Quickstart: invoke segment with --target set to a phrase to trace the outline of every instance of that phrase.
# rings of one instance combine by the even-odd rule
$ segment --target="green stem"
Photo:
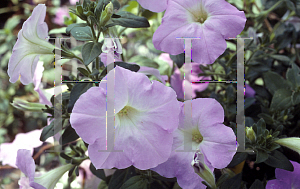
[[[94,40],[94,42],[98,42],[97,38],[96,37],[96,36],[93,25],[87,20],[87,23],[90,27],[91,28]]]

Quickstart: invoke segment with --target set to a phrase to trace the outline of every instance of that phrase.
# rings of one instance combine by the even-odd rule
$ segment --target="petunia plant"
[[[40,139],[39,144],[21,144],[19,134],[15,140],[19,145],[1,144],[0,159],[3,165],[7,164],[20,169],[22,174],[19,184],[20,188],[52,189],[67,173],[68,181],[79,175],[83,186],[86,180],[81,167],[87,167],[86,161],[90,162],[87,178],[91,178],[91,173],[100,180],[94,188],[123,189],[147,188],[182,189],[272,188],[286,184],[291,187],[298,188],[299,163],[294,162],[295,158],[291,157],[287,150],[299,156],[299,130],[300,80],[299,55],[295,53],[289,57],[285,54],[296,51],[296,42],[289,45],[279,40],[286,34],[296,36],[300,33],[289,18],[299,13],[297,4],[287,0],[265,5],[246,0],[243,7],[236,2],[221,0],[140,0],[136,2],[112,0],[81,0],[69,2],[72,6],[69,10],[72,19],[56,17],[64,21],[65,27],[48,32],[46,4],[39,4],[34,8],[30,17],[24,22],[8,63],[7,73],[13,83],[20,81],[23,85],[34,84],[34,89],[38,94],[39,102],[29,102],[19,98],[14,98],[11,105],[24,111],[32,111],[48,113],[48,124],[34,136]],[[52,57],[55,75],[67,67],[64,62],[72,59],[72,66],[79,65],[76,71],[60,80],[65,89],[57,91],[61,86],[54,86],[55,93],[49,101],[44,93],[43,79],[50,64],[39,60],[44,55]],[[276,31],[266,36],[261,25],[251,25],[252,21],[263,19],[269,31],[270,24],[266,16],[283,2],[293,11],[279,20],[286,21],[289,29],[284,30],[280,22],[270,29]],[[43,174],[35,171],[48,162],[47,158],[37,158],[45,151],[44,147],[36,153],[33,148],[42,145],[49,137],[55,137],[55,142],[46,153],[54,156],[61,165]],[[243,91],[245,116],[240,117],[243,123],[241,132],[238,122],[240,110],[236,103],[241,97]],[[237,74],[240,64],[244,64],[244,92],[239,86]],[[56,32],[72,38],[70,44],[64,38],[53,40]],[[9,146],[13,146],[13,154],[10,161],[5,153]],[[244,38],[242,49],[238,49],[236,38]],[[185,42],[186,38],[192,38],[191,53]],[[257,174],[250,178],[249,173],[262,170]],[[238,151],[238,146],[245,146],[244,151]],[[111,175],[106,174],[104,169],[110,169]],[[72,44],[73,38],[79,43]],[[240,63],[240,56],[245,61]]]

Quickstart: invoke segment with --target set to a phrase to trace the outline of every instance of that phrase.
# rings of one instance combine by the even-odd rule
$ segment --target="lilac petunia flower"
[[[106,150],[106,89],[107,85],[105,81],[101,81],[100,87],[92,87],[86,93],[82,94],[75,104],[70,119],[71,125],[82,139],[89,144],[88,151],[90,159],[97,169],[109,169],[114,167],[121,169],[134,165],[136,168],[144,170],[154,167],[168,159],[170,155],[173,141],[172,133],[178,126],[179,105],[174,91],[170,88],[157,81],[150,81],[147,76],[141,73],[136,73],[118,66],[108,73],[107,77],[111,74],[115,74],[115,88],[114,86],[115,100],[114,106],[115,112],[115,131],[114,150],[123,150],[123,152],[101,152],[98,150]]]
[[[61,7],[57,8],[55,16],[56,17],[52,20],[53,22],[54,23],[61,26],[65,25],[64,22],[64,18],[66,17],[70,17],[69,12],[69,8],[67,7]]]
[[[13,142],[11,143],[4,143],[0,145],[0,161],[2,161],[2,164],[5,165],[7,164],[13,167],[17,167],[15,163],[16,162],[17,152],[20,149],[27,149],[30,153],[31,156],[33,152],[33,148],[39,147],[44,143],[39,139],[41,134],[42,130],[35,130],[25,133],[21,133],[17,134]]]
[[[194,153],[193,151],[183,152],[179,150],[184,150],[184,140],[189,143],[185,144],[186,145],[191,145],[193,150],[199,150],[204,156],[204,162],[213,172],[213,168],[221,169],[227,166],[232,159],[236,151],[236,137],[232,129],[222,124],[224,120],[224,111],[222,107],[215,99],[207,98],[199,98],[191,101],[192,105],[192,119],[191,124],[184,124],[184,103],[181,103],[181,112],[179,116],[179,128],[173,133],[174,139],[171,156],[166,162],[159,165],[156,168],[152,169],[161,175],[169,178],[176,177],[179,185],[184,189],[200,189],[207,188],[201,183],[202,179],[194,172],[194,168],[190,166]],[[190,135],[189,137],[184,139],[184,134]]]
[[[41,82],[44,69],[43,64],[43,62],[39,61],[38,62],[34,73],[33,82],[34,86],[35,86],[34,90],[39,94],[39,101],[41,104],[45,104],[46,105],[51,106],[52,104],[47,98],[45,95],[41,86]]]
[[[277,179],[268,181],[266,187],[266,189],[285,189],[289,188],[294,189],[299,189],[300,187],[300,164],[296,162],[292,161],[289,161],[293,164],[294,170],[293,172],[292,172],[277,168],[275,171],[275,175]]]
[[[43,4],[38,4],[34,9],[31,16],[25,21],[22,28],[18,34],[18,39],[13,49],[13,52],[8,64],[8,74],[10,77],[10,82],[15,83],[21,74],[20,80],[22,84],[26,85],[33,82],[33,78],[35,69],[40,55],[44,54],[49,55],[54,53],[52,53],[54,46],[45,40],[48,36],[48,26],[44,21],[46,14],[46,6]]]
[[[204,0],[200,1],[196,0],[170,0],[163,18],[162,23],[155,32],[153,36],[153,43],[156,49],[167,52],[172,55],[176,55],[184,52],[184,40],[176,39],[177,38],[188,37],[201,38],[197,40],[192,40],[192,48],[193,52],[192,57],[193,61],[202,64],[212,64],[225,50],[227,46],[225,39],[232,37],[236,37],[243,29],[245,25],[246,19],[245,15],[243,11],[239,11],[233,6],[224,0]]]
[[[199,68],[200,64],[198,63],[192,63],[192,72],[190,76],[190,78],[186,78],[190,83],[191,81],[192,90],[192,94],[186,94],[191,97],[194,98],[196,97],[196,91],[200,92],[205,90],[208,87],[209,83],[197,83],[198,81],[203,80],[211,80],[211,77],[206,77],[202,76],[198,77],[198,74],[203,73],[201,69]],[[170,83],[171,87],[175,90],[178,99],[184,99],[184,72],[183,72],[185,65],[183,65],[183,66],[180,70],[179,68],[175,66],[173,75],[172,75],[170,79]],[[169,64],[172,69],[173,67],[173,62],[167,53],[162,53],[159,58],[165,61]]]
[[[64,165],[50,171],[40,176],[40,174],[35,173],[35,164],[33,159],[29,150],[24,149],[20,149],[17,153],[16,166],[26,175],[25,179],[23,176],[19,181],[19,184],[21,189],[28,189],[31,187],[35,189],[54,189],[55,186],[58,181],[66,171],[70,170],[74,165],[70,164]]]
[[[168,1],[171,1],[169,0],[137,0],[138,3],[144,8],[149,10],[153,12],[160,12],[164,11],[167,7]]]

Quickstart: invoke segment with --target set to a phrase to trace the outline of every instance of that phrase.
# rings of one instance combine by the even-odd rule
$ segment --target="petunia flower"
[[[56,12],[55,17],[52,21],[54,21],[52,22],[58,25],[62,25],[61,26],[65,25],[64,22],[64,18],[66,17],[70,17],[69,12],[69,8],[65,6],[66,7],[61,7],[57,8]],[[76,2],[75,3],[76,5]]]
[[[196,96],[196,92],[200,92],[205,90],[208,87],[209,83],[199,83],[200,80],[211,80],[211,77],[198,76],[198,74],[203,73],[201,69],[199,68],[200,64],[198,63],[194,63],[193,61],[192,66],[192,71],[190,77],[191,78],[186,78],[187,81],[191,82],[192,89],[192,93],[190,94],[187,93],[187,95],[192,97],[193,98],[197,97]],[[171,77],[170,79],[170,83],[171,87],[175,90],[178,99],[184,99],[184,70],[185,66],[184,64],[180,70],[175,64],[174,72]],[[173,69],[173,62],[167,53],[162,53],[159,58],[164,61],[168,63],[171,68]]]
[[[39,139],[41,134],[42,130],[36,130],[25,133],[21,133],[17,134],[13,142],[11,143],[2,143],[0,146],[0,161],[2,161],[2,164],[5,165],[7,164],[13,167],[17,167],[16,165],[17,151],[20,149],[27,149],[30,153],[31,156],[33,152],[33,148],[39,147],[44,143]]]
[[[44,21],[46,13],[46,6],[43,4],[38,4],[34,9],[31,16],[25,21],[22,28],[18,34],[18,39],[15,45],[10,59],[8,65],[8,74],[10,78],[10,82],[15,83],[20,75],[20,81],[25,85],[33,82],[34,73],[37,65],[38,60],[40,55],[44,54],[49,55],[53,54],[54,45],[50,44],[46,39],[48,36],[48,26]]]
[[[50,101],[49,101],[45,95],[43,90],[41,86],[41,82],[44,69],[43,64],[43,62],[42,61],[38,61],[34,74],[33,81],[34,86],[35,86],[34,90],[39,94],[39,101],[42,105],[43,104],[51,106],[52,105]]]
[[[193,50],[192,59],[193,61],[201,64],[212,64],[225,50],[227,46],[225,39],[232,37],[236,37],[243,29],[245,25],[246,19],[245,15],[243,11],[238,11],[236,7],[233,6],[224,0],[204,0],[200,1],[196,0],[170,0],[163,18],[162,23],[155,32],[153,36],[153,43],[156,49],[166,52],[172,55],[176,55],[184,52],[184,40],[178,38],[186,37],[193,38],[201,38],[196,40],[192,40],[192,52]]]
[[[275,171],[276,180],[270,180],[267,182],[266,189],[299,189],[300,187],[300,165],[298,162],[290,161],[293,165],[294,169],[294,171],[292,172],[277,168]]]
[[[27,189],[31,187],[35,189],[54,189],[55,186],[58,181],[66,171],[70,170],[74,165],[70,164],[64,165],[50,171],[46,173],[39,177],[38,178],[35,172],[35,164],[33,159],[29,150],[24,149],[20,149],[17,153],[17,157],[16,164],[19,169],[26,175],[26,178],[22,177],[19,182],[20,188],[24,188]],[[29,182],[29,186],[28,185]]]
[[[192,150],[199,150],[204,156],[204,162],[213,172],[213,168],[221,169],[227,166],[232,159],[236,151],[236,137],[232,129],[224,125],[223,126],[224,116],[224,111],[222,107],[215,99],[207,98],[198,98],[194,100],[185,101],[185,103],[191,102],[192,110],[192,119],[190,124],[184,124],[184,103],[181,103],[181,111],[179,115],[179,128],[173,133],[174,141],[170,158],[165,162],[152,169],[161,175],[169,178],[176,177],[179,185],[184,189],[201,189],[206,188],[205,185],[201,184],[202,179],[195,173],[193,167],[190,166],[194,152],[192,151],[184,151],[184,145],[192,146]]]
[[[104,80],[100,82],[100,87],[93,87],[79,97],[75,104],[70,117],[70,123],[77,133],[85,142],[89,144],[88,151],[90,159],[97,169],[109,169],[114,167],[121,169],[134,165],[136,168],[144,170],[154,167],[168,159],[170,155],[173,141],[172,133],[178,126],[179,107],[175,92],[170,88],[157,81],[150,81],[147,76],[141,73],[136,73],[118,66],[107,74],[108,78],[111,74],[115,74],[114,100],[115,118],[115,131],[114,150],[123,150],[123,152],[102,152],[99,150],[106,150],[106,92],[107,84]]]
[[[169,0],[137,0],[138,3],[144,8],[149,10],[153,12],[160,12],[164,11],[167,7],[168,1],[171,1]]]

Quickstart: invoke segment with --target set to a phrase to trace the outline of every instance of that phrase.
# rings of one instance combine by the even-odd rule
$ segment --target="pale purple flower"
[[[236,37],[243,29],[245,25],[246,19],[245,15],[243,11],[238,11],[238,9],[224,0],[170,0],[163,18],[162,23],[155,32],[153,36],[153,43],[156,49],[166,52],[172,55],[176,55],[184,52],[184,39],[178,39],[184,37],[201,38],[192,40],[192,50],[193,52],[192,57],[193,61],[202,64],[212,64],[225,50],[227,46],[225,39],[232,37]]]
[[[45,187],[35,182],[34,183],[35,171],[35,163],[31,155],[31,153],[29,150],[23,149],[19,149],[17,153],[16,166],[27,176],[25,177],[21,177],[21,179],[19,181],[20,189],[28,189],[31,187],[33,187],[35,189],[46,189]]]
[[[39,101],[41,104],[45,104],[50,106],[52,105],[50,101],[48,100],[43,91],[41,83],[43,72],[44,70],[43,63],[42,61],[38,61],[34,74],[33,81],[34,86],[35,86],[34,90],[39,94]]]
[[[64,165],[50,171],[46,173],[41,175],[40,173],[35,173],[35,164],[33,159],[29,150],[24,149],[20,149],[17,153],[16,165],[26,176],[26,178],[22,177],[19,181],[20,188],[23,189],[29,189],[28,185],[33,188],[36,189],[54,189],[54,188],[56,184],[65,172],[71,169],[74,165],[70,164]]]
[[[79,2],[79,0],[69,0],[70,4],[72,5],[76,5],[76,2]]]
[[[118,66],[114,70],[109,72],[108,75],[115,74],[115,85],[114,89],[115,97],[114,107],[115,111],[115,131],[114,150],[123,150],[123,152],[101,152],[98,150],[106,150],[106,92],[107,84],[104,80],[100,82],[100,87],[93,87],[79,97],[74,106],[70,119],[71,125],[82,139],[89,144],[88,151],[90,159],[97,169],[109,169],[115,167],[121,169],[133,165],[137,168],[142,170],[152,168],[165,161],[169,158],[171,151],[173,140],[172,133],[178,126],[179,105],[174,91],[170,88],[157,81],[150,81],[148,77],[141,73],[136,73]]]
[[[0,146],[0,161],[2,161],[2,164],[5,165],[7,164],[13,167],[17,167],[16,165],[17,151],[20,149],[27,149],[30,153],[31,156],[33,152],[33,148],[35,148],[41,146],[43,142],[39,140],[42,130],[36,130],[25,133],[21,133],[17,134],[13,142],[11,143],[2,143]]]
[[[201,73],[203,73],[201,69],[199,68],[200,64],[198,63],[194,63],[193,61],[192,66],[192,71],[190,77],[191,78],[186,78],[187,81],[191,82],[192,89],[192,93],[190,94],[187,93],[185,94],[194,98],[196,97],[196,92],[200,92],[205,90],[208,86],[209,84],[208,82],[204,83],[199,83],[201,79],[202,80],[211,80],[211,77],[197,76]],[[180,70],[177,66],[175,66],[174,71],[170,79],[170,83],[171,87],[175,90],[178,99],[184,99],[184,73],[185,63]],[[159,58],[165,61],[169,64],[172,69],[173,67],[173,62],[167,53],[162,53]]]
[[[25,21],[22,28],[18,34],[18,39],[15,45],[10,59],[8,65],[8,74],[10,78],[10,82],[15,83],[18,79],[21,74],[20,81],[25,85],[33,82],[34,73],[37,65],[38,60],[40,55],[45,54],[50,55],[55,47],[46,40],[48,36],[48,26],[44,21],[46,14],[46,6],[43,4],[38,4],[34,9],[31,16]]]
[[[167,7],[168,1],[171,1],[169,0],[137,0],[138,3],[144,8],[149,10],[153,12],[160,12],[164,11]]]
[[[184,124],[184,103],[181,103],[181,112],[179,116],[179,128],[173,133],[174,139],[171,156],[166,162],[159,165],[153,169],[155,171],[161,175],[169,178],[176,177],[179,185],[184,189],[201,189],[206,188],[201,182],[202,180],[194,171],[193,167],[191,165],[192,158],[194,157],[194,151],[181,152],[180,150],[184,150],[184,140],[186,140],[186,145],[192,146],[192,150],[199,150],[204,156],[204,162],[213,172],[213,168],[221,169],[227,166],[232,159],[236,151],[236,136],[231,128],[223,125],[224,117],[224,111],[222,107],[215,99],[207,98],[199,98],[191,100],[192,106],[192,119],[190,124]],[[184,134],[188,134],[188,138],[184,138]],[[191,101],[184,101],[187,103]]]
[[[276,167],[275,173],[276,179],[274,180],[270,180],[267,182],[266,189],[300,189],[300,165],[298,162],[290,161],[293,165],[294,169],[294,171],[289,171],[277,168]]]
[[[55,16],[56,17],[52,20],[53,22],[54,23],[58,25],[62,25],[61,26],[65,25],[64,22],[64,18],[66,17],[70,17],[69,12],[69,8],[64,6],[65,7],[61,7],[57,8]]]

